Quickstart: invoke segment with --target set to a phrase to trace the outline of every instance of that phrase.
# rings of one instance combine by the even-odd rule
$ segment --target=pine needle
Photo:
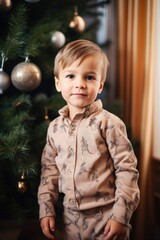
[[[11,160],[11,161],[15,161],[16,158],[17,160],[17,161],[23,157],[28,154],[29,150],[28,141],[28,136],[27,132],[23,126],[17,126],[11,130],[8,134],[1,134],[0,137],[0,156],[2,160],[12,159]]]
[[[10,18],[8,35],[6,41],[4,41],[3,48],[3,50],[1,50],[5,55],[8,58],[12,59],[19,56],[20,53],[25,41],[25,34],[27,22],[26,13],[26,8],[24,4],[18,4],[13,11]]]

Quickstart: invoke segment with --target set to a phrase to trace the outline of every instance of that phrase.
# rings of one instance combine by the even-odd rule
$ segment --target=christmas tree
[[[83,38],[91,40],[96,42],[96,30],[99,24],[98,17],[101,13],[96,7],[110,3],[109,1],[79,0],[66,0],[62,1],[56,0],[52,1],[48,0],[39,0],[0,1],[0,57],[1,61],[0,76],[0,175],[0,219],[13,219],[38,218],[37,189],[39,184],[40,172],[40,164],[41,154],[45,143],[46,133],[49,122],[58,115],[58,109],[65,104],[61,97],[55,91],[53,79],[53,67],[54,57],[61,47],[65,44],[75,39]]]

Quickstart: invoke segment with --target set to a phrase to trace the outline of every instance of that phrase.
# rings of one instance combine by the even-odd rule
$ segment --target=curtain
[[[156,26],[155,24],[156,37],[155,45],[156,51],[156,58],[155,71],[155,82],[154,107],[154,126],[153,143],[154,141],[153,150],[153,157],[158,160],[160,160],[160,93],[159,95],[160,87],[160,13],[160,1],[157,1],[156,8]]]
[[[123,117],[125,122],[131,129],[132,137],[138,141],[140,146],[140,152],[138,156],[138,165],[140,176],[139,184],[141,193],[141,201],[136,213],[136,223],[133,227],[135,232],[135,239],[147,240],[148,239],[154,239],[154,217],[152,183],[152,162],[153,132],[153,107],[154,83],[155,51],[156,53],[155,44],[155,33],[156,35],[155,26],[156,0],[117,0],[118,8],[118,70],[119,96],[123,102],[123,110],[124,108]]]

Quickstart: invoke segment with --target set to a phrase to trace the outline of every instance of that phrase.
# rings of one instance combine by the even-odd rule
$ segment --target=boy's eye
[[[88,77],[87,75],[87,80],[94,80],[96,78],[94,76],[90,75]]]
[[[72,74],[68,74],[66,77],[70,79],[74,78],[74,75]]]

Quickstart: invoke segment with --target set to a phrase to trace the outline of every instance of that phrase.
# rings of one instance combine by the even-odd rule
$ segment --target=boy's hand
[[[127,232],[127,227],[124,225],[114,220],[110,219],[107,224],[105,228],[104,232],[106,236],[104,239],[105,240],[124,240]]]
[[[53,217],[45,217],[41,219],[40,224],[41,228],[43,232],[46,237],[53,240],[54,239],[55,223],[55,218]]]

